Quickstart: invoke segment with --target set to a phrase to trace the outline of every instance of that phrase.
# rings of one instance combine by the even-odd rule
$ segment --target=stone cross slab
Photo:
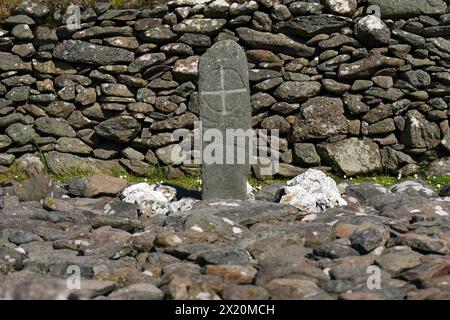
[[[234,150],[234,160],[246,158],[244,162],[228,164],[225,160],[226,144],[231,142],[226,140],[227,134],[227,129],[246,131],[251,130],[251,110],[247,60],[244,50],[234,41],[226,40],[215,43],[199,60],[199,97],[200,117],[202,124],[202,134],[203,138],[206,131],[212,129],[220,131],[222,137],[223,162],[219,163],[207,163],[204,158],[206,154],[205,149],[208,145],[217,141],[202,141],[202,195],[203,199],[247,199],[247,179],[250,172],[250,163],[248,155],[249,149],[249,143],[246,138],[244,147],[240,144]],[[237,155],[238,152],[244,152],[246,156]],[[230,144],[235,144],[234,137]]]

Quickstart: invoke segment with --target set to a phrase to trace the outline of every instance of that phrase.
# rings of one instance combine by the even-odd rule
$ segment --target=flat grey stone
[[[75,63],[84,63],[94,65],[110,65],[124,63],[131,63],[134,59],[134,53],[124,49],[105,46],[90,43],[78,40],[67,40],[57,45],[53,52],[53,56],[58,59]]]
[[[246,131],[251,129],[251,115],[249,83],[247,69],[247,62],[244,50],[236,42],[227,40],[219,42],[213,46],[199,59],[199,91],[200,115],[204,132],[209,129],[218,129],[226,138],[226,129],[240,129]],[[226,164],[226,155],[223,154],[222,164],[202,164],[202,193],[203,199],[220,198],[247,199],[247,177],[251,171],[248,159],[248,143],[235,149],[235,155],[244,152],[245,156],[245,164]],[[203,141],[203,151],[205,157],[205,150],[211,149],[212,145]],[[225,140],[222,146],[225,154],[226,146]],[[238,158],[236,156],[234,162],[236,163]],[[239,148],[246,148],[240,151]]]

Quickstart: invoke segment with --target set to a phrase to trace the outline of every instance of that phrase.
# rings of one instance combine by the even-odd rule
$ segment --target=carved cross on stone
[[[245,88],[235,89],[228,89],[228,91],[225,87],[225,71],[223,67],[224,66],[220,66],[220,89],[216,91],[204,91],[200,92],[201,96],[218,95],[221,97],[220,111],[223,117],[227,116],[230,112],[231,115],[233,110],[228,111],[226,107],[226,100],[227,94],[245,93],[249,91]],[[235,70],[230,70],[233,71]]]
[[[227,129],[241,130],[247,132],[251,130],[251,114],[247,59],[244,51],[235,41],[226,40],[215,43],[199,60],[199,96],[200,116],[202,123],[203,138],[206,130],[213,129],[220,132],[223,139],[223,152],[226,152],[227,144],[235,144],[235,141],[225,141],[227,137]],[[249,143],[245,141],[245,145],[241,144],[235,148],[235,160],[239,157],[236,153],[245,153],[245,162],[229,164],[224,162],[209,164],[203,160],[202,167],[202,193],[203,199],[219,198],[226,199],[247,199],[247,179],[250,172],[250,162],[248,158]],[[206,141],[202,143],[204,157],[205,151],[212,142],[217,143],[217,141]]]

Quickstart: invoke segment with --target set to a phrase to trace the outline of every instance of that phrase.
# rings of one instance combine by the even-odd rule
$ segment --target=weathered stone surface
[[[132,36],[132,28],[127,26],[123,27],[106,26],[106,27],[95,26],[89,28],[78,31],[72,35],[72,38],[76,40],[80,40],[94,38],[98,38],[118,36]]]
[[[354,13],[356,11],[357,7],[357,1],[355,0],[325,0],[324,3],[326,8],[332,13],[340,15],[350,15]]]
[[[390,32],[389,28],[385,25],[383,21],[374,15],[369,15],[360,19],[355,25],[355,34],[358,40],[370,47],[374,47],[387,44],[390,40]]]
[[[73,111],[75,111],[76,107],[74,104],[62,101],[56,101],[52,103],[46,108],[46,110],[47,114],[53,117],[58,118],[62,118],[67,119]]]
[[[321,171],[313,169],[309,169],[304,173],[300,174],[293,179],[288,181],[286,186],[282,188],[280,203],[292,205],[304,212],[311,213],[319,213],[329,208],[346,205],[346,202],[341,197],[335,182]]]
[[[0,149],[4,149],[6,148],[12,144],[12,140],[6,135],[0,135]]]
[[[284,82],[275,90],[274,95],[278,98],[284,101],[289,102],[296,102],[307,99],[318,94],[321,89],[320,83],[312,81],[303,82],[291,81]]]
[[[68,173],[73,172],[74,169],[92,173],[107,174],[111,175],[114,170],[122,170],[121,166],[119,165],[117,161],[107,160],[100,160],[92,158],[81,157],[74,155],[66,153],[62,153],[54,151],[46,153],[47,161],[50,168],[53,172],[60,173]]]
[[[437,159],[431,162],[428,167],[426,173],[430,176],[434,176],[447,175],[450,170],[450,157],[444,157],[446,158]]]
[[[59,138],[55,147],[55,150],[61,152],[72,153],[76,154],[87,155],[91,153],[93,149],[85,143],[79,139],[76,138],[72,138],[63,137]]]
[[[86,183],[83,194],[86,197],[111,196],[115,196],[123,190],[127,184],[126,180],[118,178],[114,178],[110,176],[102,174],[98,174],[87,178]]]
[[[366,223],[359,226],[355,231],[350,238],[352,247],[364,254],[369,252],[380,246],[383,246],[385,242],[389,239],[389,230],[382,226],[369,223]]]
[[[17,15],[9,16],[9,17],[5,19],[4,24],[8,26],[12,26],[20,24],[25,24],[30,26],[34,26],[36,23],[32,18],[27,15],[23,14],[21,14]]]
[[[412,70],[405,72],[403,75],[404,80],[408,82],[415,87],[419,89],[426,87],[431,83],[431,79],[430,75],[426,72],[422,70]]]
[[[173,74],[175,78],[176,79],[182,82],[197,79],[198,75],[198,65],[199,57],[197,56],[192,56],[185,59],[181,59],[176,61],[172,70]]]
[[[158,131],[169,130],[183,128],[187,128],[191,129],[194,128],[194,124],[197,120],[198,122],[198,117],[192,113],[189,112],[182,115],[171,118],[153,123],[149,128]]]
[[[432,148],[440,143],[440,134],[439,129],[436,124],[428,121],[426,119],[419,111],[415,110],[411,110],[407,112],[405,122],[405,128],[402,133],[400,137],[401,141],[407,146],[411,148]]]
[[[53,136],[60,137],[68,137],[73,138],[77,135],[75,131],[69,124],[66,120],[59,118],[46,117],[42,117],[37,119],[35,123],[36,130],[43,133]]]
[[[310,143],[295,143],[293,146],[293,153],[294,163],[301,165],[312,166],[316,166],[320,164],[320,157],[317,153],[314,144]]]
[[[291,54],[295,56],[308,57],[313,55],[314,49],[289,38],[285,35],[281,33],[275,34],[262,32],[242,27],[244,28],[237,28],[236,31],[241,40],[247,45],[253,48],[260,49],[265,49],[270,50],[274,49],[280,52],[287,54]]]
[[[15,9],[16,12],[21,14],[25,14],[35,18],[43,18],[47,16],[50,12],[48,6],[35,3],[31,2],[33,1],[24,1],[18,5]]]
[[[121,116],[113,118],[104,121],[97,125],[95,128],[96,133],[106,139],[115,141],[121,143],[127,143],[131,141],[138,133],[141,129],[141,125],[133,118],[129,116]]]
[[[28,86],[23,86],[21,87],[15,87],[10,90],[5,96],[9,101],[16,102],[22,102],[27,101],[30,95],[30,87]]]
[[[387,57],[380,54],[375,54],[364,59],[348,64],[342,64],[339,66],[338,75],[341,78],[346,79],[365,78],[370,76],[376,71],[383,68],[394,67],[398,67],[404,65],[404,60],[396,58]]]
[[[182,148],[177,144],[173,144],[157,149],[155,153],[158,159],[163,163],[170,166],[182,164],[186,157],[186,155]]]
[[[445,13],[446,5],[444,1],[440,0],[427,0],[423,1],[417,0],[401,0],[393,2],[386,0],[370,0],[367,2],[371,5],[375,5],[379,6],[382,13],[383,17],[390,18],[402,18],[415,17],[421,15],[432,15],[441,14]]]
[[[323,14],[325,15],[318,15],[304,16],[296,17],[286,22],[281,22],[276,25],[277,30],[290,35],[303,37],[310,38],[316,35],[324,33],[331,33],[339,31],[341,28],[351,26],[351,19],[333,15]]]
[[[166,59],[166,58],[165,54],[161,53],[148,53],[150,54],[146,54],[139,57],[131,63],[128,69],[129,72],[135,73],[139,72],[144,68],[150,67],[156,64],[161,63]]]
[[[37,135],[32,126],[19,123],[15,123],[11,125],[5,130],[5,131],[8,136],[16,143],[20,145],[24,145],[31,142],[32,141],[37,137]]]
[[[36,155],[30,154],[25,154],[15,160],[15,163],[19,169],[26,173],[26,175],[30,177],[45,173],[46,169],[44,165],[41,161]]]
[[[251,114],[249,84],[247,71],[247,64],[245,54],[241,47],[231,41],[223,41],[214,46],[199,60],[199,80],[200,108],[203,130],[214,129],[220,130],[224,138],[226,129],[241,129],[245,131],[251,128]],[[240,156],[243,152],[246,160],[241,164],[236,163],[237,159],[231,164],[226,164],[226,157],[225,152],[221,157],[219,164],[211,164],[203,163],[202,168],[202,195],[204,199],[219,198],[246,199],[247,195],[247,179],[250,169],[248,162],[248,148],[247,144],[240,146],[233,152]],[[203,153],[212,147],[203,141]],[[221,142],[223,150],[226,150],[227,141]],[[229,57],[235,57],[231,61]]]
[[[216,33],[225,26],[226,20],[224,19],[214,19],[207,18],[203,19],[186,19],[182,21],[178,24],[173,27],[173,30],[178,33],[193,33],[212,34]]]
[[[382,169],[381,156],[377,144],[368,139],[359,140],[358,138],[351,138],[339,142],[320,144],[317,146],[318,152],[329,164],[338,167],[335,169],[339,170],[348,176],[380,171]]]
[[[343,103],[339,98],[319,97],[314,97],[302,104],[300,111],[302,115],[302,119],[293,125],[291,135],[291,140],[294,142],[301,142],[306,141],[309,139],[326,138],[334,135],[345,134],[347,131],[347,121],[344,115]]]
[[[17,38],[17,39],[24,40],[32,40],[34,37],[33,33],[28,25],[24,24],[20,24],[15,26],[14,26],[12,30],[11,29],[11,34]]]
[[[94,65],[105,65],[125,63],[131,63],[134,59],[134,54],[130,51],[119,48],[115,48],[93,44],[78,40],[67,40],[57,46],[53,52],[53,56],[58,59],[75,63],[84,63]]]

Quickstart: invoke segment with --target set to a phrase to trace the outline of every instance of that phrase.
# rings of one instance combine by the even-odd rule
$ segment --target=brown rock
[[[115,196],[124,189],[128,182],[124,179],[116,178],[103,174],[97,174],[92,176],[87,179],[86,187],[84,193],[84,197],[109,196]]]
[[[252,283],[255,277],[257,270],[253,266],[249,265],[206,265],[206,273],[208,274],[217,275],[222,277],[226,280],[232,281],[237,283],[248,284]]]

